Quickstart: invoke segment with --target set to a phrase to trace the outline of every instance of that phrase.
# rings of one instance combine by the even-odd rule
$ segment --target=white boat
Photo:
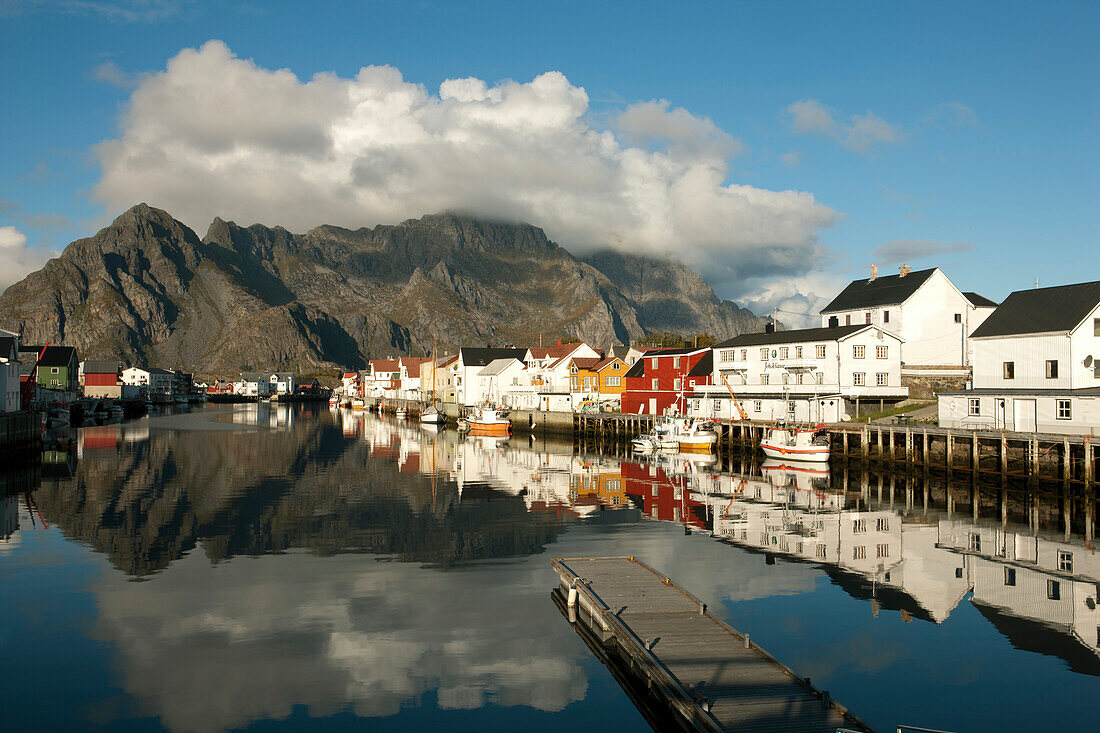
[[[803,462],[827,462],[830,454],[830,448],[827,436],[823,429],[791,426],[777,426],[768,429],[760,445],[766,456],[770,458]]]
[[[440,424],[444,422],[444,418],[434,405],[426,408],[420,415],[420,422],[427,424]]]
[[[68,427],[70,423],[70,411],[68,407],[59,405],[50,408],[46,420],[47,427],[52,428],[50,429]]]
[[[400,407],[395,410],[395,417],[398,419],[405,419],[407,416],[407,411],[404,407]]]
[[[649,452],[658,450],[664,447],[678,449],[679,445],[675,438],[676,428],[674,421],[666,419],[656,423],[650,433],[637,437],[631,441],[634,449],[639,452]]]
[[[681,423],[677,425],[680,429],[676,436],[679,450],[684,453],[707,454],[713,453],[718,437],[715,432],[711,421],[696,418],[687,423]]]
[[[351,410],[362,411],[367,409],[365,400],[361,398],[353,398],[351,401]]]

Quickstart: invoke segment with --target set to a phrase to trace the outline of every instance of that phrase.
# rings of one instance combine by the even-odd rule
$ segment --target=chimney
[[[770,334],[775,333],[775,324],[773,320],[772,322],[768,322],[765,326],[765,333]]]
[[[558,338],[556,344],[557,346],[561,346],[562,344],[562,339],[560,338]]]
[[[870,267],[870,273],[869,282],[872,282],[876,280],[878,276],[878,269],[877,265],[872,264]]]
[[[905,264],[902,264],[899,269],[899,277],[904,277],[911,272],[911,267]]]

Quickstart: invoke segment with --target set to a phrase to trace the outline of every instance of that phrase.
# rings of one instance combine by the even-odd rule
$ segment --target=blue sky
[[[93,232],[132,203],[149,198],[204,234],[209,214],[283,224],[297,231],[335,219],[348,226],[387,223],[435,202],[531,219],[573,250],[613,245],[650,253],[668,252],[703,270],[721,294],[760,308],[812,309],[848,279],[864,276],[871,261],[887,272],[903,259],[916,267],[941,265],[958,286],[999,299],[1016,289],[1098,278],[1100,104],[1099,3],[711,3],[335,2],[293,3],[43,2],[0,0],[0,268],[0,288],[45,253]],[[561,72],[569,84],[551,90],[564,99],[577,87],[588,95],[581,122],[589,133],[609,132],[620,146],[669,155],[683,171],[698,163],[725,176],[721,184],[751,187],[750,197],[719,216],[714,185],[691,190],[700,210],[675,211],[656,222],[635,212],[616,219],[624,200],[635,200],[636,180],[589,215],[616,223],[603,228],[573,209],[592,192],[569,196],[570,177],[554,170],[551,182],[508,181],[507,188],[524,188],[523,201],[503,201],[508,192],[492,192],[491,169],[474,177],[485,197],[452,199],[412,176],[398,189],[375,191],[392,179],[358,183],[347,206],[307,208],[284,222],[269,220],[261,201],[226,197],[202,201],[203,180],[176,167],[134,168],[133,154],[151,155],[150,130],[169,129],[159,140],[182,140],[204,154],[220,142],[186,140],[189,130],[215,116],[226,118],[212,134],[237,139],[231,127],[239,113],[222,105],[194,113],[199,121],[170,130],[187,112],[158,117],[156,100],[130,106],[131,97],[184,49],[197,49],[215,38],[225,44],[202,69],[220,78],[219,65],[250,59],[256,75],[287,68],[303,84],[320,72],[349,83],[363,66],[389,66],[436,97],[444,80],[474,77],[494,88],[511,79],[524,86],[547,72]],[[540,172],[558,139],[560,131],[517,143]],[[750,211],[759,191],[812,194],[812,205],[787,195],[768,198],[765,213]],[[101,141],[120,141],[129,164],[105,163]],[[326,102],[304,110],[294,96],[280,102],[319,119],[333,112]],[[677,208],[685,199],[656,193],[646,208]],[[623,161],[615,157],[596,175],[621,176]],[[585,152],[562,154],[576,170],[591,162]],[[296,138],[279,155],[312,155]],[[622,115],[632,108],[646,115],[632,128]],[[378,148],[353,148],[378,165]],[[439,124],[466,132],[463,121]],[[330,166],[306,174],[331,176]]]

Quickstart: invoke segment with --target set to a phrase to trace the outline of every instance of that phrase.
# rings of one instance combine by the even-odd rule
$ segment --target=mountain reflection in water
[[[1093,500],[956,486],[901,476],[829,472],[765,464],[734,472],[683,457],[622,460],[541,441],[466,438],[360,413],[264,404],[215,408],[81,431],[77,453],[48,456],[42,467],[0,476],[0,611],[16,594],[3,569],[36,551],[20,537],[46,526],[108,558],[113,568],[88,579],[96,607],[89,638],[110,641],[119,686],[133,703],[126,716],[175,731],[219,730],[302,715],[384,717],[412,727],[561,727],[637,729],[645,723],[549,602],[551,556],[635,554],[732,617],[730,621],[876,725],[887,729],[900,721],[964,731],[990,716],[1050,725],[1033,702],[1056,693],[1068,721],[1086,704],[1064,702],[1100,674],[1100,616],[1096,600],[1100,569],[1092,544]],[[970,668],[985,658],[1015,665],[1018,703],[966,709],[967,699],[1001,689]],[[897,680],[919,678],[943,702],[935,712],[897,687]],[[409,717],[428,699],[439,713],[487,715],[476,719]],[[502,721],[509,709],[530,710],[531,719]],[[968,635],[970,654],[958,652],[957,632]]]

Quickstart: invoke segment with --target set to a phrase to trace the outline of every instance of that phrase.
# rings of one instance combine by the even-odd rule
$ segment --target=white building
[[[873,325],[895,334],[903,340],[901,361],[906,370],[921,366],[950,366],[963,367],[970,364],[969,349],[969,336],[993,311],[996,304],[975,293],[962,293],[939,268],[915,271],[903,265],[897,275],[878,277],[877,267],[872,267],[870,278],[851,282],[831,303],[821,311],[821,326]]]
[[[460,349],[457,362],[452,365],[452,371],[454,402],[468,406],[474,406],[481,402],[479,375],[481,371],[493,361],[499,359],[514,359],[522,362],[529,350],[521,348],[498,348],[494,347],[476,348],[465,347]]]
[[[122,384],[144,388],[147,395],[167,395],[172,393],[172,388],[176,378],[175,374],[168,370],[153,368],[130,367],[122,370]]]
[[[8,331],[0,330],[0,412],[14,412],[19,411],[21,406],[20,387],[20,378],[21,370],[19,358],[19,338],[17,334]]]
[[[876,326],[848,325],[835,327],[746,334],[732,338],[713,347],[712,385],[697,386],[688,406],[688,415],[729,419],[741,418],[730,395],[731,390],[745,411],[747,419],[788,419],[803,422],[836,422],[854,417],[860,412],[879,410],[907,397],[909,390],[901,385],[901,338]]]
[[[517,391],[530,386],[524,363],[517,358],[503,358],[494,360],[479,371],[477,378],[477,393],[478,403],[486,402],[499,406],[504,405],[508,402],[507,398],[513,391]]]
[[[975,351],[972,389],[938,393],[940,426],[1074,434],[1100,434],[1100,280],[1086,283],[1013,292],[970,337]]]

